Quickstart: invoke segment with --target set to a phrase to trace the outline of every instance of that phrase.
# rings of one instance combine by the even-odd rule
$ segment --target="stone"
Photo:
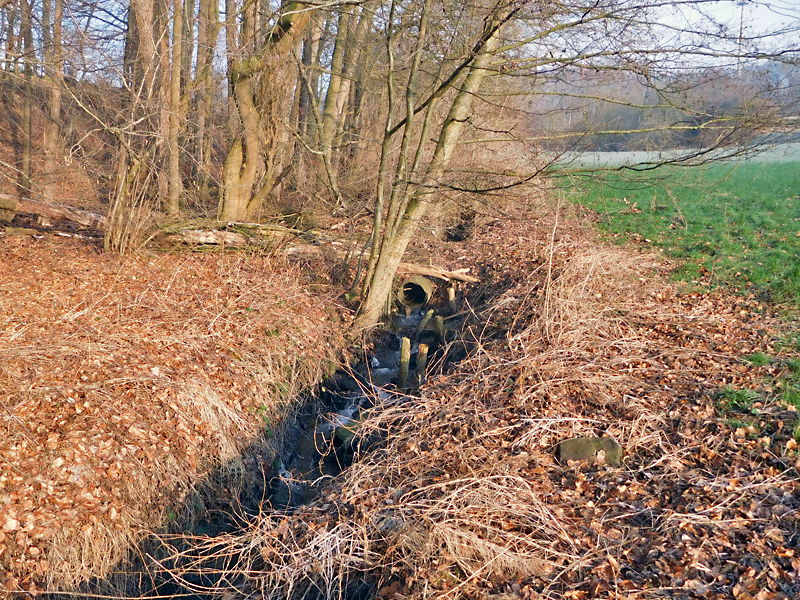
[[[620,467],[622,463],[623,449],[614,439],[606,437],[582,437],[565,440],[559,443],[556,450],[556,457],[560,462],[565,463],[570,460],[592,460],[603,459],[609,466]]]

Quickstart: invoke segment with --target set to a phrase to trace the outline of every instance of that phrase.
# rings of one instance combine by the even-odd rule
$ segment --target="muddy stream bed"
[[[315,500],[330,480],[338,475],[361,454],[383,441],[379,437],[358,435],[362,420],[390,405],[402,404],[409,393],[425,379],[427,372],[440,371],[445,363],[463,357],[463,350],[453,350],[455,343],[448,346],[445,319],[427,306],[431,288],[421,291],[411,286],[412,298],[403,298],[409,305],[402,314],[394,314],[375,336],[373,345],[360,353],[360,358],[322,383],[318,390],[301,401],[296,415],[279,431],[280,449],[273,463],[259,465],[261,481],[245,481],[246,493],[236,495],[235,503],[226,506],[224,499],[212,510],[200,515],[188,532],[189,538],[237,532],[237,528],[246,527],[249,520],[277,512],[290,513]],[[172,576],[173,567],[165,570],[157,568],[145,575],[152,581],[142,598],[190,598],[200,600],[219,598],[219,593],[212,591],[222,583],[215,575],[185,577],[181,582]],[[446,300],[442,311],[457,317],[452,303],[448,312]],[[346,596],[361,598],[369,586],[362,586],[363,590]]]

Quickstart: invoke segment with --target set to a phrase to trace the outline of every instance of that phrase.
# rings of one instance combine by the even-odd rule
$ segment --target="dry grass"
[[[724,492],[732,476],[724,470],[706,475],[701,488],[721,491],[701,512],[658,511],[641,504],[666,490],[695,485],[698,452],[725,453],[729,442],[701,430],[713,421],[714,405],[708,394],[720,381],[737,382],[743,377],[739,357],[755,348],[748,320],[711,299],[681,299],[661,277],[667,266],[659,257],[606,247],[558,208],[535,223],[544,241],[538,259],[524,254],[527,271],[508,263],[506,276],[518,280],[487,306],[475,306],[463,332],[473,354],[453,371],[431,381],[417,396],[398,396],[378,403],[359,428],[360,459],[327,486],[318,500],[294,512],[264,514],[238,534],[209,539],[177,556],[171,572],[189,582],[193,575],[225,567],[210,591],[268,598],[346,597],[365,584],[382,598],[444,598],[513,596],[555,598],[608,571],[635,555],[642,523],[651,522],[650,540],[655,548],[673,533],[698,525],[719,528],[723,511],[755,500],[773,486],[791,485],[791,472],[763,477],[756,471],[736,491]],[[553,464],[552,449],[557,441],[573,436],[613,435],[627,450],[624,468],[595,475],[603,485],[632,489],[599,505],[589,501],[592,473]],[[628,597],[663,598],[665,589],[634,590],[626,579]],[[505,322],[509,335],[492,338],[474,334],[494,332]],[[646,488],[634,481],[640,470],[649,472]],[[513,256],[529,242],[521,238],[506,255]],[[493,233],[495,239],[517,240],[513,233]]]
[[[146,535],[165,526],[168,513],[179,513],[214,468],[221,486],[232,488],[243,475],[240,455],[268,427],[275,430],[292,411],[301,391],[315,384],[335,365],[345,339],[326,305],[331,298],[313,298],[300,287],[297,274],[289,265],[258,255],[193,255],[141,256],[120,260],[56,239],[42,241],[2,240],[6,258],[1,266],[4,296],[0,297],[0,439],[3,518],[10,518],[0,563],[6,585],[68,590],[92,578],[102,578]],[[277,449],[263,444],[261,459],[269,464]],[[38,465],[32,476],[29,465]]]

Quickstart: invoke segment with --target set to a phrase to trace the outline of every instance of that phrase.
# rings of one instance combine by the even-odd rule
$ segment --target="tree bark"
[[[180,202],[183,188],[180,164],[181,149],[179,137],[183,115],[181,97],[181,80],[183,55],[182,42],[184,26],[183,0],[174,0],[173,13],[174,17],[173,28],[172,63],[170,89],[169,138],[169,196],[167,204],[167,214],[177,214],[180,210]]]
[[[158,132],[155,141],[156,152],[155,157],[156,175],[158,186],[158,198],[165,212],[171,212],[170,201],[170,176],[169,172],[170,150],[169,146],[171,117],[170,112],[171,84],[171,62],[169,24],[169,0],[155,0],[155,22],[154,26],[158,49],[159,71],[160,75],[155,108],[158,112]]]
[[[131,0],[125,62],[128,94],[129,122],[137,125],[133,128],[125,127],[113,130],[119,144],[115,191],[111,201],[104,241],[106,251],[126,252],[145,239],[155,201],[167,199],[168,181],[163,165],[168,132],[167,107],[165,103],[169,98],[165,79],[169,81],[169,54],[159,55],[159,45],[162,49],[165,23],[163,0]],[[162,63],[166,57],[167,67]]]
[[[239,125],[235,99],[234,87],[231,77],[236,61],[240,60],[238,36],[238,13],[236,4],[236,0],[225,0],[225,33],[228,80],[229,84],[228,93],[228,132],[231,139],[235,139],[238,135],[238,129]]]
[[[436,146],[421,183],[411,188],[407,184],[407,178],[404,172],[404,157],[400,160],[397,177],[394,183],[395,191],[400,185],[404,191],[400,194],[392,194],[384,232],[379,244],[373,247],[373,254],[377,251],[377,258],[368,280],[368,289],[355,323],[355,331],[361,331],[372,327],[379,322],[391,293],[392,283],[406,249],[431,202],[438,181],[448,166],[464,125],[472,110],[472,106],[498,43],[499,22],[495,19],[487,20],[480,45],[476,48],[475,57],[450,107],[449,112],[439,133]],[[406,132],[410,127],[410,118],[413,114],[413,87],[406,92],[412,94],[406,118]],[[416,85],[412,72],[407,86]],[[373,236],[380,236],[380,229],[374,229]]]
[[[329,13],[322,19],[318,13],[315,17],[315,25],[312,29],[310,45],[311,55],[309,64],[311,68],[308,78],[311,105],[313,110],[315,105],[319,110],[321,95],[320,91],[321,67],[321,59],[330,31],[331,17]],[[307,120],[307,129],[306,133],[307,139],[315,145],[319,135],[319,121],[322,115],[315,111],[313,116]]]
[[[107,219],[103,215],[71,207],[56,204],[40,202],[36,200],[28,199],[19,199],[15,205],[14,210],[22,212],[45,216],[55,219],[61,219],[75,222],[84,226],[99,229],[105,229],[107,224]],[[11,198],[0,193],[0,200],[5,200],[8,202]]]
[[[338,184],[338,165],[334,163],[334,147],[343,122],[344,109],[350,96],[350,88],[358,66],[361,48],[372,23],[372,13],[364,5],[354,31],[350,24],[353,19],[350,7],[342,7],[340,11],[337,35],[330,70],[330,79],[325,99],[319,135],[320,147],[332,194],[336,204],[342,204],[342,199]]]
[[[135,50],[133,72],[133,83],[134,93],[143,104],[153,99],[154,94],[158,68],[156,41],[154,33],[155,6],[153,0],[131,0],[131,11],[133,20],[135,39]]]
[[[177,0],[184,2],[183,13],[182,57],[181,58],[181,95],[185,96],[188,87],[191,81],[191,71],[195,42],[194,32],[195,28],[196,0]]]
[[[16,6],[9,3],[4,5],[5,19],[5,45],[4,52],[5,58],[3,67],[4,67],[2,75],[4,80],[8,78],[8,75],[16,70],[16,47],[17,41],[15,32],[16,10]]]
[[[22,123],[23,146],[22,151],[20,175],[20,197],[30,197],[32,193],[31,167],[32,163],[32,89],[33,63],[35,59],[35,49],[33,44],[32,27],[32,9],[31,4],[33,0],[21,0],[21,34],[24,62],[23,112]]]
[[[305,77],[300,77],[300,85],[298,115],[298,131],[301,136],[305,136],[309,129],[308,124],[312,105],[311,96],[311,91]],[[311,35],[308,35],[303,42],[301,57],[301,68],[306,70],[312,65],[313,43]]]
[[[61,107],[63,79],[62,36],[63,0],[55,0],[53,19],[51,31],[51,0],[43,0],[42,28],[43,29],[46,83],[49,90],[49,113],[44,132],[43,141],[44,162],[43,167],[43,195],[45,202],[54,202],[56,195],[56,166],[60,150]]]
[[[277,175],[272,165],[266,165],[262,155],[264,127],[267,120],[277,118],[271,111],[262,111],[265,95],[278,93],[275,77],[280,61],[292,48],[310,19],[310,11],[297,2],[290,2],[284,6],[283,14],[257,54],[250,59],[237,59],[230,64],[229,77],[242,131],[241,136],[233,142],[223,167],[223,181],[217,217],[222,221],[250,221],[276,181]],[[256,93],[253,79],[258,74],[262,75],[261,89]],[[275,160],[279,149],[273,142],[268,162]]]
[[[199,8],[197,63],[195,84],[194,88],[197,98],[195,109],[197,116],[196,143],[196,157],[198,168],[198,179],[201,202],[205,203],[210,200],[212,135],[210,126],[215,94],[215,89],[213,81],[213,57],[220,29],[218,9],[218,3],[214,0],[200,0]]]
[[[350,35],[350,22],[351,16],[350,7],[344,6],[340,8],[336,40],[330,66],[330,79],[325,99],[320,128],[320,147],[326,163],[326,168],[330,168],[331,156],[337,116],[337,109],[340,103],[340,96],[347,91],[346,84],[342,78],[345,55]]]

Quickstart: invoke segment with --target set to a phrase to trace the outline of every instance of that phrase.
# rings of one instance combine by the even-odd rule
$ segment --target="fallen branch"
[[[480,281],[478,278],[468,275],[469,268],[463,268],[455,270],[449,270],[431,265],[418,265],[410,263],[400,263],[397,270],[397,274],[417,274],[447,280],[457,280],[472,283],[476,283]]]
[[[205,244],[222,245],[239,247],[249,245],[254,243],[249,236],[239,233],[227,231],[213,230],[204,230],[196,229],[192,230],[184,229],[170,235],[182,242],[190,244]]]
[[[78,223],[84,226],[99,229],[105,229],[107,222],[106,216],[100,214],[67,206],[46,203],[26,198],[18,199],[1,193],[0,198],[4,209],[35,214],[56,219],[62,219]]]
[[[215,229],[182,229],[169,235],[185,243],[223,245],[234,247],[246,246],[258,243],[254,237],[231,231],[223,231]],[[417,274],[445,280],[457,280],[472,283],[480,282],[478,278],[468,275],[469,268],[450,270],[431,265],[419,265],[411,263],[400,263],[397,272],[401,274]],[[320,255],[322,251],[321,247],[308,244],[300,244],[286,249],[286,255]],[[230,226],[260,228],[266,231],[270,231],[300,236],[305,233],[278,226],[260,226],[253,224],[231,223]],[[335,249],[336,255],[343,259],[347,256],[347,252],[340,249]],[[319,241],[326,241],[332,245],[336,243],[314,237]],[[355,257],[351,253],[350,258]]]
[[[450,270],[431,265],[421,265],[403,262],[398,267],[397,274],[417,274],[445,280],[457,280],[469,283],[477,283],[481,281],[478,278],[468,275],[469,268],[463,268],[455,270]],[[289,255],[322,255],[322,250],[319,246],[301,245],[288,248],[285,252]],[[346,252],[342,250],[336,250],[336,254],[341,258],[346,257]],[[356,255],[351,254],[350,258],[354,258]]]
[[[10,196],[4,194],[0,194],[0,209],[11,211],[16,211],[17,207],[16,199]]]

